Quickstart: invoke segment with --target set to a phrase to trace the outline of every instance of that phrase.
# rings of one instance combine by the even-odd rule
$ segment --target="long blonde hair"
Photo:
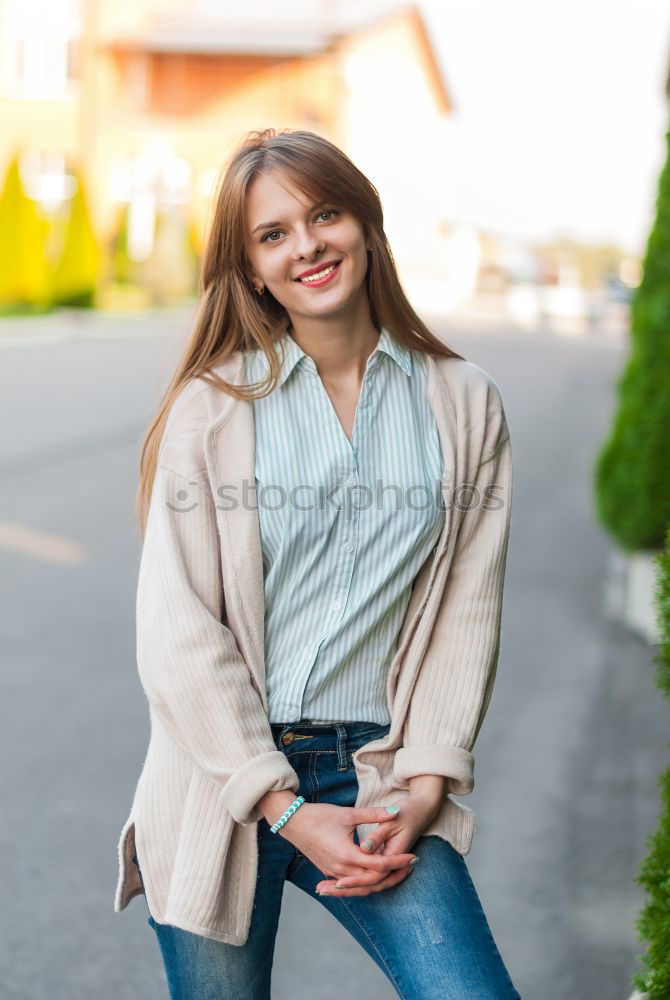
[[[141,446],[139,486],[135,509],[142,537],[145,530],[158,453],[167,417],[176,397],[188,381],[198,377],[234,397],[249,400],[267,395],[274,389],[281,372],[281,361],[274,344],[291,323],[287,312],[268,290],[258,296],[247,276],[248,262],[245,239],[245,199],[251,181],[258,175],[278,168],[290,176],[297,188],[316,201],[325,198],[345,207],[362,225],[366,240],[371,246],[365,280],[372,322],[380,332],[383,325],[405,347],[445,357],[463,358],[432,334],[411,306],[401,286],[390,246],[383,228],[383,210],[377,189],[337,145],[310,131],[265,129],[246,133],[220,175],[215,196],[213,214],[203,252],[199,281],[199,301],[193,329],[174,375],[163,396]],[[238,351],[260,349],[265,353],[269,368],[266,379],[248,386],[230,384],[210,370]]]

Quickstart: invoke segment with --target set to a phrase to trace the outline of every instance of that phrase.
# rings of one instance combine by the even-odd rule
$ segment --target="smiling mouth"
[[[339,268],[342,261],[338,261],[333,264],[326,267],[321,271],[307,277],[294,279],[295,281],[304,285],[321,285],[326,283]]]

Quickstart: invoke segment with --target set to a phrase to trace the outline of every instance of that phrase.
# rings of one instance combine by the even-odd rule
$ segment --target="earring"
[[[255,291],[259,294],[263,294],[264,290],[264,288],[262,285],[259,289],[259,287],[255,287]]]

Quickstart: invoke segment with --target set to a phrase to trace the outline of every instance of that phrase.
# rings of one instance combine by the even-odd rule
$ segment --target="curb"
[[[603,607],[605,615],[623,625],[649,645],[658,645],[661,640],[654,601],[654,594],[657,573],[656,558],[658,550],[641,551],[628,554],[614,547],[610,551],[606,568],[603,592]]]

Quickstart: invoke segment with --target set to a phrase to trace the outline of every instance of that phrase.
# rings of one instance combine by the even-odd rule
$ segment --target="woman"
[[[173,999],[270,998],[270,972],[283,888],[287,879],[321,902],[377,962],[402,998],[517,998],[465,864],[474,831],[474,813],[451,798],[473,790],[473,745],[487,709],[497,664],[511,497],[511,452],[503,405],[494,379],[432,336],[403,295],[383,227],[382,207],[375,187],[334,144],[308,131],[267,131],[247,134],[222,176],[202,269],[200,311],[189,344],[142,448],[138,510],[144,535],[137,596],[137,668],[151,708],[151,741],[129,816],[120,835],[116,911],[144,892]]]

